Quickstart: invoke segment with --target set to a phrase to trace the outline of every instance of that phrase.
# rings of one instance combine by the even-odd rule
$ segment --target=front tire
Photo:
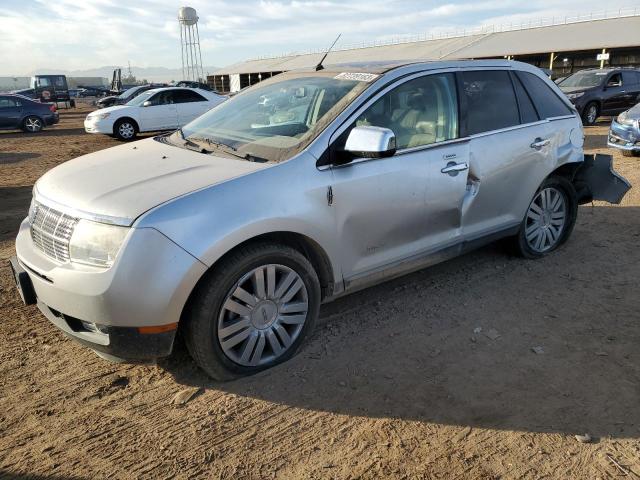
[[[531,259],[540,258],[549,254],[564,244],[570,236],[574,227],[577,216],[577,201],[575,189],[569,181],[562,177],[549,177],[542,184],[536,192],[528,208],[515,240],[517,252],[523,257]]]
[[[591,102],[586,105],[584,110],[582,116],[583,125],[588,126],[592,126],[595,124],[600,112],[599,111],[599,105],[595,102]]]
[[[138,131],[136,124],[132,120],[126,119],[119,119],[114,125],[114,133],[115,137],[122,141],[131,141],[135,139]]]
[[[23,123],[23,131],[30,133],[37,133],[43,130],[43,124],[42,120],[38,117],[34,116],[28,116]]]
[[[285,361],[293,356],[314,326],[320,306],[320,285],[317,275],[309,261],[299,252],[285,245],[266,243],[242,247],[221,262],[197,288],[183,319],[185,343],[195,362],[212,378],[222,381],[256,373]]]

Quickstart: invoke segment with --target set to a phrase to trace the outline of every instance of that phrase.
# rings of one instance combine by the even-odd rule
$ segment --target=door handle
[[[441,173],[445,174],[449,174],[450,176],[454,176],[458,174],[459,172],[467,170],[469,168],[467,163],[461,163],[449,162],[446,167],[445,167],[441,169]]]
[[[550,141],[551,140],[547,139],[536,138],[533,143],[531,143],[530,147],[534,149],[539,150],[544,147],[548,145]]]

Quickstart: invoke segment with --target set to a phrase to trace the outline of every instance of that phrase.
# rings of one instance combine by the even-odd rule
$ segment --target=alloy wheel
[[[292,269],[286,266],[277,264],[269,264],[255,268],[243,276],[231,289],[226,296],[219,314],[217,328],[218,341],[224,353],[231,361],[244,366],[259,366],[270,363],[288,351],[300,334],[306,321],[309,308],[307,290],[301,277]]]
[[[121,137],[127,139],[132,138],[135,132],[133,125],[127,122],[125,122],[120,124],[118,131]]]
[[[556,246],[561,239],[567,219],[567,203],[564,193],[557,189],[552,187],[548,187],[543,189],[535,196],[528,209],[525,227],[525,238],[530,248],[538,253],[542,253],[550,250]]]
[[[588,110],[587,113],[587,119],[589,123],[590,124],[596,123],[595,122],[597,118],[597,107],[594,105],[590,105]]]
[[[37,132],[41,130],[42,128],[42,122],[37,118],[27,118],[25,122],[25,126],[28,131],[31,132]]]

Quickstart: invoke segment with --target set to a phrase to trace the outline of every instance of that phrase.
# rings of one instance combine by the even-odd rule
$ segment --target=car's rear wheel
[[[211,273],[196,290],[185,315],[184,334],[188,350],[198,365],[216,380],[226,380],[254,373],[282,362],[292,357],[313,327],[318,314],[320,302],[320,287],[317,275],[309,261],[299,252],[285,245],[271,244],[258,244],[242,248],[225,259]]]
[[[114,134],[119,140],[126,141],[134,140],[137,134],[137,127],[133,121],[128,119],[122,119],[117,121],[114,125]]]
[[[519,254],[527,258],[539,258],[548,254],[555,250],[567,241],[572,232],[577,216],[577,203],[575,190],[570,182],[561,177],[550,177],[541,185],[530,203],[516,238],[516,246]]]
[[[43,128],[43,124],[42,120],[38,117],[34,116],[28,116],[23,123],[23,130],[30,133],[35,133],[40,132]]]
[[[597,102],[591,102],[585,106],[582,116],[582,121],[585,126],[590,126],[594,125],[599,115],[599,108]]]

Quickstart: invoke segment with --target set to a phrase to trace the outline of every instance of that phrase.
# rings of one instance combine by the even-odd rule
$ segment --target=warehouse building
[[[325,64],[336,64],[372,61],[446,60],[469,59],[505,58],[518,60],[551,70],[553,78],[564,76],[581,69],[614,66],[631,66],[640,67],[640,8],[616,11],[615,15],[605,13],[549,19],[517,25],[506,25],[487,27],[471,32],[458,32],[454,34],[398,40],[386,43],[343,48],[331,52]],[[249,60],[220,69],[207,77],[209,84],[219,92],[235,92],[282,72],[302,68],[312,68],[323,57],[323,51]]]

